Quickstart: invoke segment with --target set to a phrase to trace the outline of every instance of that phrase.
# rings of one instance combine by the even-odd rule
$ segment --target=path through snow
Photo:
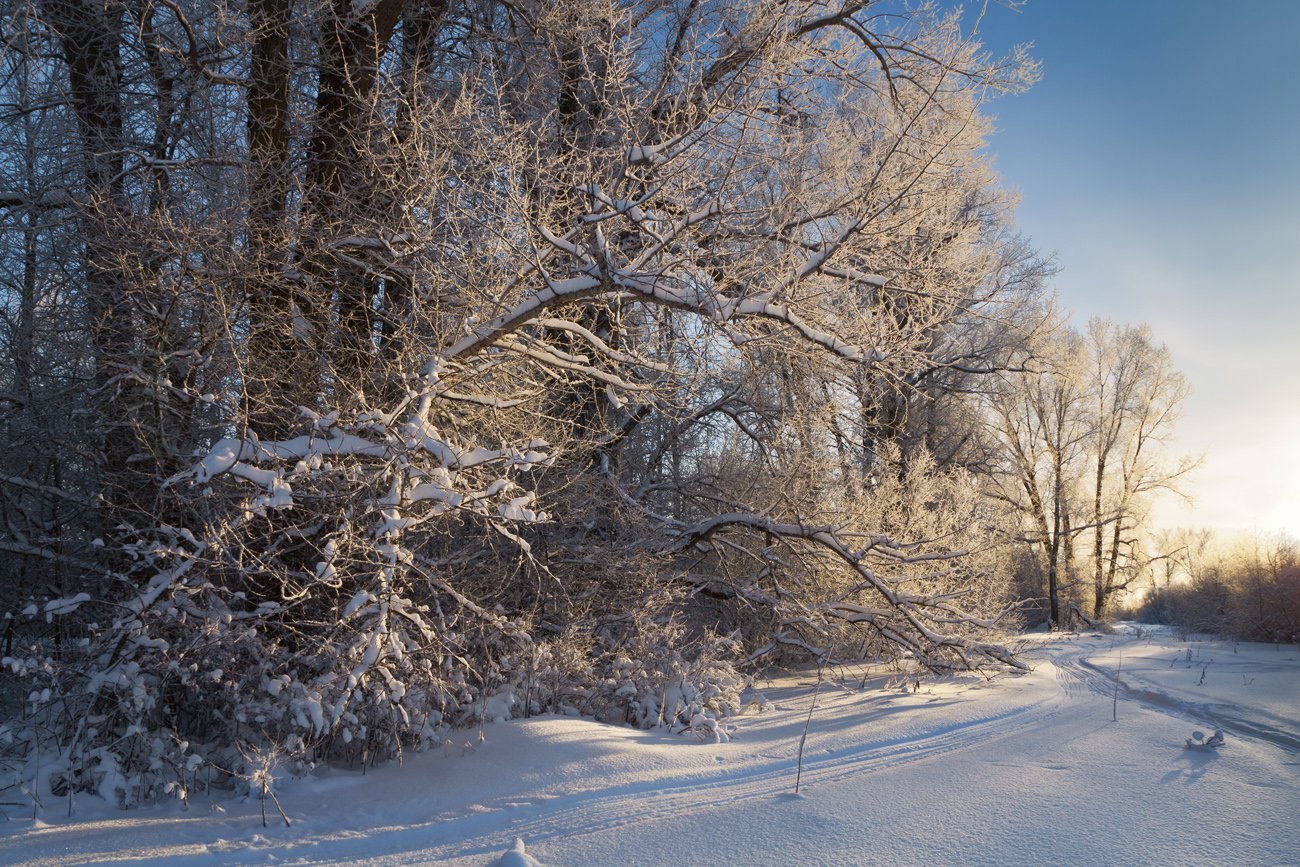
[[[772,709],[738,717],[732,742],[716,744],[568,718],[544,717],[489,726],[485,744],[468,732],[439,752],[408,758],[405,769],[383,768],[363,775],[340,771],[282,784],[281,799],[294,827],[262,828],[257,800],[197,804],[186,814],[174,805],[132,812],[113,811],[84,798],[71,820],[53,806],[39,819],[14,814],[0,829],[0,862],[48,865],[93,863],[486,864],[1018,864],[1061,863],[1300,864],[1300,654],[1296,647],[1177,641],[1163,632],[1141,634],[1037,637],[1024,642],[1034,672],[995,679],[922,679],[919,692],[885,687],[889,678],[846,670],[845,684],[822,686],[805,749],[801,797],[792,797],[798,741],[812,696],[811,678],[792,676],[761,688]],[[1228,742],[1217,752],[1189,752],[1182,744],[1195,728],[1225,730]],[[1118,722],[1111,719],[1119,663]]]

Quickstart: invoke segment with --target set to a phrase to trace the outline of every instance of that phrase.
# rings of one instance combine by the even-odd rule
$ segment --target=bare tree
[[[1177,482],[1196,467],[1196,461],[1185,457],[1172,466],[1166,464],[1161,449],[1166,444],[1189,390],[1185,379],[1174,369],[1168,349],[1155,343],[1148,326],[1118,326],[1108,321],[1093,318],[1088,327],[1089,350],[1092,356],[1091,388],[1094,411],[1094,436],[1091,446],[1093,467],[1092,554],[1093,615],[1103,617],[1110,597],[1133,584],[1145,572],[1139,533],[1144,529],[1148,496],[1160,491],[1177,491]]]
[[[1078,526],[1080,478],[1090,441],[1095,434],[1086,411],[1087,348],[1079,334],[1068,329],[1036,353],[1042,368],[1007,379],[1005,391],[993,394],[988,402],[992,423],[1004,446],[1003,467],[993,476],[992,496],[1015,508],[1022,517],[1023,536],[1036,553],[1046,585],[1049,622],[1054,629],[1061,625],[1061,592],[1072,588],[1063,582],[1070,576],[1074,541],[1087,526]]]
[[[1195,543],[1203,541],[1202,533],[1189,533],[1191,543],[1186,550],[1196,549],[1189,561],[1189,572],[1173,582],[1153,589],[1144,599],[1139,614],[1150,621],[1170,624],[1180,631],[1225,635],[1240,640],[1294,642],[1300,634],[1300,558],[1295,540],[1284,535],[1245,538],[1207,550]]]

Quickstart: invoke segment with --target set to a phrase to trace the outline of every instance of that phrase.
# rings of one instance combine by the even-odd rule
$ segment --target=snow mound
[[[542,863],[534,858],[526,852],[523,838],[515,838],[513,846],[492,862],[490,867],[543,867]]]

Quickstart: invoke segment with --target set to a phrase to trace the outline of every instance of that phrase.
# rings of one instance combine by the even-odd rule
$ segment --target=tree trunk
[[[1119,553],[1122,532],[1123,512],[1115,515],[1112,536],[1110,553],[1103,578],[1097,585],[1094,602],[1094,617],[1099,620],[1103,617],[1110,597],[1115,587],[1115,577],[1117,573]]]
[[[356,228],[375,193],[361,170],[370,145],[366,127],[379,68],[404,5],[404,0],[381,0],[358,15],[351,0],[333,0],[324,13],[320,39],[320,68],[313,133],[309,148],[304,224],[309,226],[310,254],[302,269],[308,278],[306,319],[315,335],[323,337],[333,324],[337,330],[328,352],[336,404],[364,393],[373,359],[374,305],[379,288],[378,279],[330,250],[330,242]]]
[[[288,251],[287,202],[290,185],[290,76],[289,34],[293,9],[292,0],[250,0],[249,14],[252,45],[246,121],[251,169],[248,218],[249,274],[244,290],[250,312],[251,326],[247,364],[244,371],[245,419],[261,438],[276,439],[288,436],[297,418],[297,406],[312,404],[317,388],[319,362],[297,306],[296,294],[285,276]]]
[[[1094,617],[1100,618],[1105,596],[1104,557],[1102,509],[1104,476],[1106,463],[1105,443],[1100,446],[1096,464],[1095,487],[1093,509],[1094,538],[1093,544]]]
[[[1054,480],[1053,485],[1053,522],[1050,540],[1048,567],[1049,614],[1051,629],[1057,629],[1060,625],[1059,602],[1059,565],[1061,541],[1062,506],[1062,461],[1058,450],[1053,457]]]
[[[150,510],[148,456],[154,453],[141,439],[148,422],[135,417],[144,399],[134,358],[135,326],[132,313],[137,302],[130,297],[131,278],[124,263],[129,256],[129,213],[123,190],[124,119],[121,98],[123,84],[120,59],[122,26],[119,8],[90,0],[44,0],[43,9],[46,21],[57,34],[69,74],[70,100],[80,134],[85,195],[82,229],[85,263],[85,287],[94,370],[92,386],[101,463],[99,485],[104,505],[103,518],[108,527],[133,524]]]

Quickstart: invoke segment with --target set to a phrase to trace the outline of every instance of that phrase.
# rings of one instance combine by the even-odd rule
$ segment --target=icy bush
[[[123,806],[188,795],[205,787],[249,785],[249,755],[275,755],[278,773],[302,773],[324,759],[361,764],[401,757],[402,750],[442,742],[450,728],[549,710],[584,713],[611,721],[726,737],[719,719],[738,706],[743,680],[731,664],[741,653],[735,642],[683,626],[674,614],[683,599],[661,590],[649,596],[612,597],[585,621],[575,615],[562,633],[537,640],[530,616],[475,601],[510,564],[530,557],[520,528],[546,519],[510,478],[546,459],[537,449],[459,450],[424,431],[390,434],[380,422],[369,421],[287,443],[219,442],[178,485],[208,505],[203,531],[164,526],[130,546],[107,596],[33,601],[17,618],[27,639],[4,658],[4,677],[28,698],[0,733],[5,763],[0,786],[39,800],[74,792],[90,792]],[[484,537],[505,540],[499,559],[456,559],[456,549],[485,550]]]
[[[662,592],[627,611],[607,616],[594,630],[577,631],[538,643],[522,689],[528,712],[582,713],[610,722],[681,732],[692,730],[714,739],[725,739],[724,718],[741,710],[741,694],[750,682],[737,668],[744,655],[738,641],[703,630],[689,630],[667,602],[671,595]]]

